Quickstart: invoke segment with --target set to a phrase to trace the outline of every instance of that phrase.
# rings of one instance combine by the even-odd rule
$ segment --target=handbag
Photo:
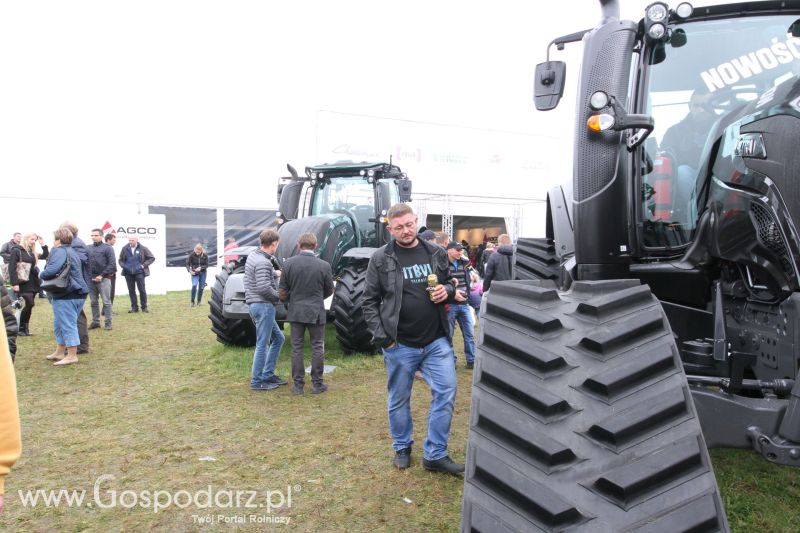
[[[30,277],[31,268],[32,264],[22,261],[17,263],[16,268],[16,272],[19,282],[25,282],[29,281]]]
[[[41,288],[51,294],[56,295],[67,293],[69,289],[70,274],[71,264],[68,256],[67,256],[64,264],[58,273],[54,278],[42,281]]]

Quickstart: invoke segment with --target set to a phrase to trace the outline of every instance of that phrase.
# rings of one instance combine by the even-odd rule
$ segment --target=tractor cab
[[[720,152],[720,148],[736,150],[737,143],[753,152],[739,156],[740,173],[746,174],[745,159],[766,159],[762,136],[752,135],[742,137],[741,127],[727,128],[741,119],[772,108],[777,113],[775,93],[797,84],[800,71],[800,23],[796,13],[766,12],[759,16],[722,17],[722,8],[695,11],[692,15],[682,18],[673,13],[662,34],[660,29],[649,32],[662,37],[654,38],[646,32],[660,15],[660,10],[647,10],[641,27],[644,33],[643,46],[631,96],[635,109],[654,118],[654,129],[640,149],[641,164],[637,166],[636,185],[641,193],[641,203],[635,211],[642,255],[673,255],[692,242],[709,192],[709,181],[715,173],[715,159],[732,158],[735,154]],[[731,142],[723,142],[725,134],[737,137]],[[724,181],[732,176],[721,176]]]
[[[284,178],[279,186],[279,208],[278,219],[282,234],[288,228],[287,224],[299,219],[314,217],[317,221],[316,225],[312,220],[305,221],[302,226],[313,231],[326,230],[326,235],[317,235],[320,246],[318,253],[325,255],[327,245],[339,249],[329,258],[335,271],[339,270],[339,263],[345,249],[358,248],[378,248],[387,242],[384,216],[392,204],[410,200],[411,182],[399,168],[391,164],[341,162],[336,164],[307,167],[305,177],[299,177],[295,171],[291,178]],[[278,257],[290,257],[295,250],[282,249]],[[284,247],[295,244],[287,242]]]

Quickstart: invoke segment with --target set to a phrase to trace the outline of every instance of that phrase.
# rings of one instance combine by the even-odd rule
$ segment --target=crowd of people
[[[4,296],[10,304],[3,307],[9,351],[14,357],[17,346],[16,337],[31,336],[30,323],[37,296],[49,299],[53,310],[53,332],[56,348],[45,358],[58,367],[78,363],[78,355],[89,353],[89,330],[102,327],[109,331],[113,329],[113,305],[116,276],[119,264],[128,283],[131,305],[130,312],[138,312],[138,305],[135,290],[138,289],[143,311],[147,312],[145,278],[154,259],[153,254],[133,236],[117,258],[114,249],[116,234],[104,234],[98,227],[91,231],[92,243],[88,247],[79,236],[77,225],[66,220],[53,233],[52,247],[46,244],[44,237],[35,233],[14,233],[11,239],[0,247],[0,255],[4,266],[0,278]],[[88,296],[93,319],[88,321],[83,307]],[[46,260],[44,267],[39,269],[39,260]],[[10,285],[9,290],[4,287],[6,279]]]
[[[473,368],[476,352],[474,330],[484,292],[490,290],[492,282],[512,279],[513,249],[508,235],[499,235],[497,247],[487,245],[481,254],[471,259],[465,254],[465,243],[450,240],[447,234],[418,228],[418,219],[409,204],[395,204],[387,213],[387,228],[393,239],[373,254],[368,265],[363,310],[372,341],[383,353],[387,376],[389,427],[393,442],[395,468],[404,469],[411,467],[413,425],[410,407],[411,393],[416,374],[421,374],[431,393],[426,439],[423,443],[422,465],[427,471],[462,474],[465,466],[452,460],[448,453],[448,443],[457,385],[453,336],[456,324],[462,329],[466,369]],[[54,231],[52,248],[41,235],[16,233],[0,250],[8,271],[11,295],[0,282],[6,330],[22,336],[31,335],[29,325],[36,298],[44,290],[52,305],[55,350],[45,357],[58,367],[78,363],[78,355],[89,351],[88,329],[112,330],[114,289],[118,268],[126,279],[130,301],[129,313],[149,312],[145,280],[156,257],[132,235],[117,257],[114,252],[115,235],[92,229],[92,243],[88,248],[78,236],[78,227],[67,221]],[[316,256],[317,240],[314,234],[304,233],[298,239],[299,254],[286,260],[281,269],[274,256],[281,236],[269,228],[259,234],[259,249],[247,256],[244,274],[245,298],[257,333],[249,388],[258,391],[270,391],[289,383],[274,372],[285,337],[276,320],[276,304],[286,302],[291,334],[291,364],[292,392],[299,395],[305,392],[304,342],[308,329],[311,348],[311,394],[321,394],[329,389],[324,381],[324,337],[326,313],[323,301],[334,293],[331,265]],[[186,268],[191,277],[191,307],[201,304],[209,259],[200,243],[187,255]],[[12,449],[0,463],[0,510],[2,506],[2,480],[19,454],[19,422],[5,428]],[[0,381],[13,381],[14,342],[3,330],[2,350],[8,349],[10,357],[0,356]],[[10,309],[12,300],[24,302],[18,320]],[[88,324],[83,305],[88,295],[93,319]],[[3,403],[3,408],[17,411],[16,403]],[[38,260],[47,260],[40,272]],[[2,386],[0,396],[11,388]]]

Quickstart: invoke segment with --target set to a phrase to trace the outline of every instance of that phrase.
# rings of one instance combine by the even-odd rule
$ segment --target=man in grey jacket
[[[275,306],[279,300],[277,280],[281,272],[273,268],[271,259],[279,243],[279,235],[275,230],[267,229],[260,233],[260,248],[247,257],[244,276],[245,300],[249,307],[249,313],[256,329],[256,344],[254,353],[250,389],[259,391],[272,390],[288,383],[274,373],[279,353],[285,338],[275,319]]]
[[[317,244],[316,236],[311,233],[305,233],[299,236],[298,246],[301,252],[285,261],[279,285],[280,300],[287,302],[288,307],[287,320],[291,326],[293,394],[303,394],[305,370],[304,363],[304,340],[305,328],[309,330],[312,353],[311,376],[313,385],[312,394],[324,393],[327,389],[327,385],[323,383],[324,357],[324,341],[326,314],[323,301],[334,293],[331,266],[314,255]]]

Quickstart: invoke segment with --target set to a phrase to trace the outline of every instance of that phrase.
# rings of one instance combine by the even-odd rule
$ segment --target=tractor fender
[[[249,310],[245,300],[244,277],[244,271],[235,273],[231,273],[225,281],[222,302],[222,314],[225,318],[234,319],[250,319]]]
[[[357,248],[352,248],[346,252],[343,257],[347,258],[358,259],[364,259],[369,260],[378,248],[364,247],[359,247]]]

